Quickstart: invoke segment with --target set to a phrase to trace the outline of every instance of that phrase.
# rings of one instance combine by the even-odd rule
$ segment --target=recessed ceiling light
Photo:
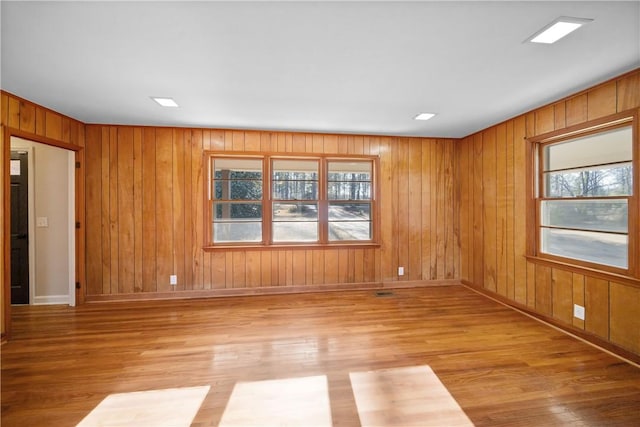
[[[555,20],[531,36],[526,40],[535,43],[540,43],[549,44],[554,43],[582,26],[593,21],[593,19],[566,17],[560,17]]]
[[[178,104],[176,103],[174,99],[165,97],[151,97],[155,102],[164,107],[178,107]]]
[[[428,120],[432,118],[437,114],[434,113],[420,113],[414,117],[414,120],[420,120],[424,121]]]

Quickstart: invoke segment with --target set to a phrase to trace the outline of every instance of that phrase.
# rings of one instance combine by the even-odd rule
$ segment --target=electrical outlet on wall
[[[581,306],[577,304],[574,304],[574,317],[579,319],[581,320],[585,320],[585,307]]]
[[[400,266],[402,267],[398,267],[398,276],[403,276],[404,274],[404,267]]]
[[[170,275],[170,285],[177,285],[177,275]]]

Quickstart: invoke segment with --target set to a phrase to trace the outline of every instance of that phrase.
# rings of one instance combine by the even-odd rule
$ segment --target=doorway
[[[11,169],[11,304],[65,304],[75,306],[75,152],[62,148],[11,136]]]

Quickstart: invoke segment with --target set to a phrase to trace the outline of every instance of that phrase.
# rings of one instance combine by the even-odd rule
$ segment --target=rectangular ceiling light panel
[[[428,120],[434,117],[437,114],[431,113],[420,113],[413,118],[416,120],[421,120],[423,121]]]
[[[155,102],[164,107],[178,107],[178,105],[175,100],[171,98],[163,97],[151,97]]]
[[[535,43],[552,44],[584,25],[593,21],[593,19],[566,17],[560,17],[531,36],[527,41]]]

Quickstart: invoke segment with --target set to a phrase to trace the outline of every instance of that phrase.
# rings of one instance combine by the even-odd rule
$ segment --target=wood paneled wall
[[[455,140],[426,139],[198,129],[87,125],[86,132],[87,299],[115,299],[127,297],[156,296],[160,293],[203,295],[274,291],[273,287],[319,289],[396,281],[415,281],[457,279],[459,275],[459,261],[456,179]],[[380,177],[381,247],[368,249],[287,249],[216,251],[204,251],[204,180],[203,154],[205,150],[255,151],[287,153],[368,154],[380,156]],[[178,275],[178,286],[169,286],[170,274]],[[405,276],[397,277],[397,266],[405,267]]]
[[[35,141],[47,140],[69,144],[80,147],[84,146],[84,124],[76,120],[3,91],[0,91],[0,120],[1,124],[14,130],[18,130],[27,135],[31,135]]]
[[[8,185],[7,157],[10,151],[10,137],[15,135],[30,140],[70,149],[76,151],[76,160],[80,166],[76,171],[76,219],[81,223],[81,228],[77,230],[76,239],[77,256],[76,261],[76,276],[81,285],[84,281],[84,229],[82,225],[84,221],[84,154],[83,150],[85,125],[78,121],[3,91],[0,91],[0,116],[2,151],[1,159],[3,183],[2,193]],[[3,262],[1,274],[2,286],[0,305],[3,311],[2,316],[2,333],[5,333],[10,321],[9,313],[10,290],[9,283],[10,279],[7,268],[10,258],[10,240],[3,234],[2,239],[3,244],[1,249]],[[8,230],[10,224],[4,214],[8,212],[9,196],[0,193],[5,204],[3,211],[3,233]],[[84,292],[78,291],[76,295],[76,301],[83,302]]]
[[[524,137],[530,137],[620,112],[640,107],[640,69],[624,76],[464,138],[458,146],[460,204],[461,280],[485,289],[565,324],[585,331],[640,355],[640,288],[562,269],[539,265],[526,261],[526,219],[527,169]],[[583,305],[587,311],[585,321],[573,317],[573,304]]]

